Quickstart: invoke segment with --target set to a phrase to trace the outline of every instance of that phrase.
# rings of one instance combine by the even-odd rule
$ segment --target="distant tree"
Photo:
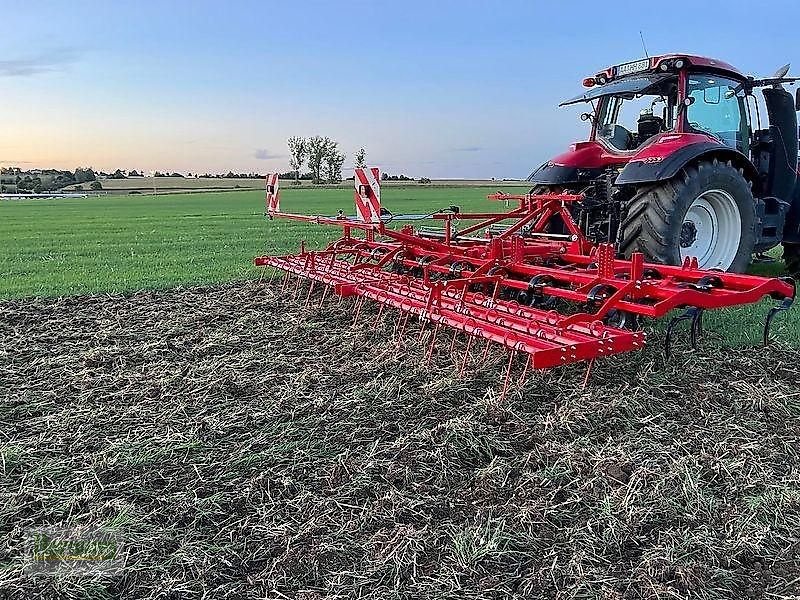
[[[76,185],[74,189],[77,191],[83,191],[83,186],[81,185]]]
[[[128,177],[140,177],[142,176],[136,169],[128,171]]]
[[[121,170],[120,169],[116,169],[113,174],[109,175],[111,179],[125,179],[126,177],[125,173]]]
[[[354,156],[354,167],[359,168],[364,168],[367,166],[366,159],[366,151],[362,146]]]
[[[91,167],[81,168],[80,167],[75,169],[74,178],[75,183],[82,183],[96,180],[96,175]]]
[[[102,185],[100,181],[96,180],[92,182],[91,181],[90,188],[92,190],[100,190],[102,189]]]
[[[432,180],[426,177],[422,177],[418,179],[418,180],[420,184],[430,184]]]
[[[342,167],[346,157],[345,154],[340,152],[338,148],[338,143],[333,142],[328,146],[328,151],[325,157],[326,169],[326,178],[329,183],[339,183],[342,179]]]
[[[300,181],[300,170],[305,162],[308,155],[309,148],[308,143],[304,138],[298,136],[295,136],[288,138],[287,143],[290,155],[290,161],[289,159],[290,168],[294,171],[295,185],[299,185]]]
[[[308,165],[312,175],[313,183],[318,184],[322,182],[322,169],[330,150],[331,146],[336,143],[327,137],[313,136],[307,140],[308,148]]]

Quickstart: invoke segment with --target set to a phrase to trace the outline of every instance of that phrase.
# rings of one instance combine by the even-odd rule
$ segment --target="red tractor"
[[[529,177],[536,193],[580,192],[585,199],[571,207],[572,216],[589,239],[596,243],[613,243],[624,258],[639,251],[650,262],[680,266],[687,257],[697,257],[700,268],[739,272],[746,270],[754,253],[760,254],[783,242],[785,262],[790,273],[800,274],[800,185],[798,181],[798,128],[796,112],[800,109],[800,90],[795,98],[781,86],[800,79],[786,76],[788,65],[769,78],[754,80],[723,61],[691,55],[669,54],[614,66],[584,79],[585,92],[561,105],[588,103],[592,108],[580,117],[592,124],[589,140],[573,144],[568,151],[539,166]],[[763,121],[759,98],[753,92],[761,87],[768,124]],[[565,229],[557,220],[549,226],[557,234]]]

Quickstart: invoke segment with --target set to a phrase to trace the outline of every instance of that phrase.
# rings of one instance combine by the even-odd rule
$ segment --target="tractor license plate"
[[[613,73],[618,77],[648,70],[650,62],[649,59],[642,59],[640,60],[631,62],[616,66]]]

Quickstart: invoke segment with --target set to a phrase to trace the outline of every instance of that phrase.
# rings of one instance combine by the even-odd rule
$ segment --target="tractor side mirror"
[[[587,112],[585,112],[580,115],[580,119],[583,121],[588,121],[592,119],[592,114]],[[800,92],[800,89],[797,90]]]
[[[688,96],[678,105],[677,110],[677,116],[683,112],[690,106],[694,103],[696,99],[692,96]]]
[[[795,97],[795,105],[796,111],[800,111],[800,87],[796,90]]]

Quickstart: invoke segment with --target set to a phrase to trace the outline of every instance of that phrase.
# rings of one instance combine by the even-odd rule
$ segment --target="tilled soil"
[[[459,376],[466,340],[443,337],[429,365],[417,324],[409,323],[398,342],[396,313],[366,307],[353,327],[353,304],[312,295],[310,308],[269,284],[246,283],[135,294],[1,302],[0,312],[0,598],[683,598],[787,598],[800,593],[800,363],[797,350],[775,344],[767,349],[730,349],[708,334],[699,353],[680,350],[665,363],[656,333],[648,350],[597,362],[584,385],[586,364],[534,373],[519,387],[522,362],[514,363],[507,395],[499,394],[508,354],[495,348],[482,360],[482,346],[473,344],[464,374]],[[117,573],[28,575],[23,539],[32,526],[107,527],[118,532],[126,565]]]

